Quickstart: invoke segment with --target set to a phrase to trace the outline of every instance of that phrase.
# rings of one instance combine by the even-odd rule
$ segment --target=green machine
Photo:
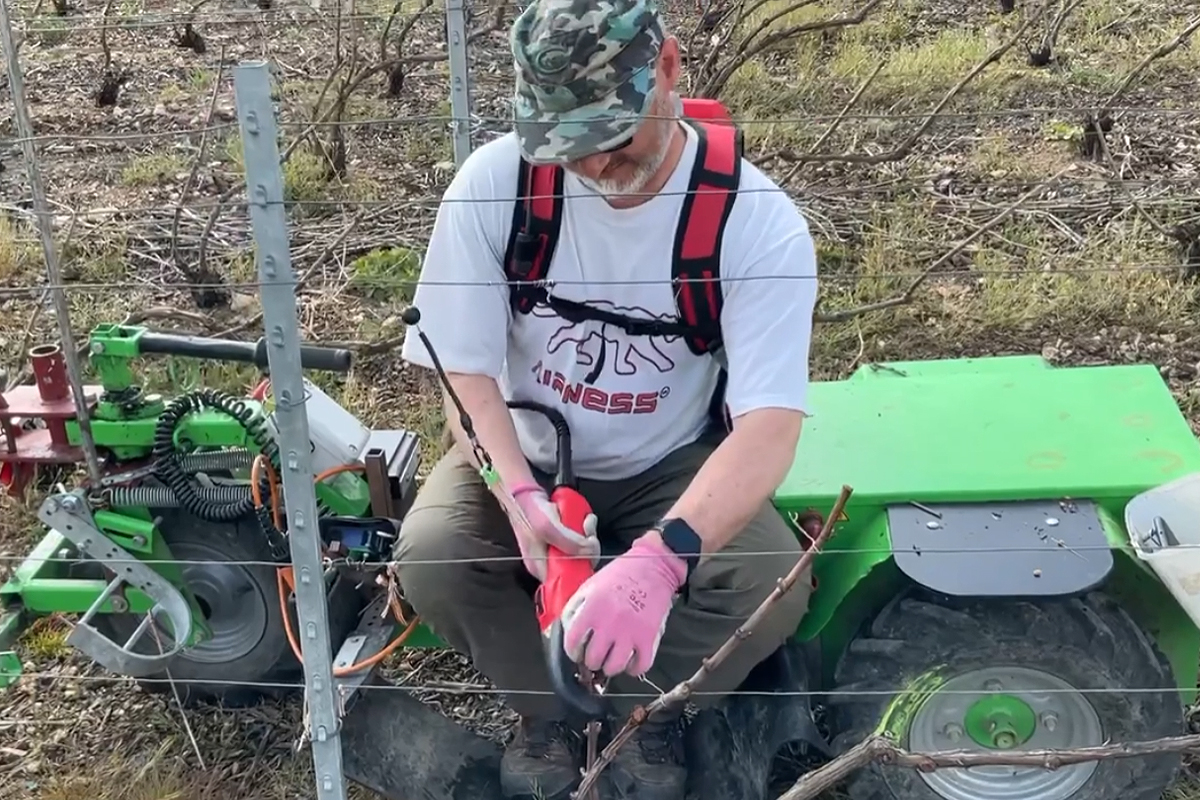
[[[776,506],[803,538],[832,506],[844,483],[855,491],[816,562],[810,610],[793,639],[749,677],[743,692],[694,717],[687,729],[693,800],[766,799],[775,754],[794,741],[828,757],[881,730],[913,751],[1071,748],[1184,734],[1186,705],[1196,699],[1200,564],[1200,446],[1154,366],[1058,368],[1035,356],[868,364],[845,380],[815,383],[797,461],[776,495]],[[167,668],[189,702],[251,703],[300,677],[286,529],[275,482],[280,466],[266,383],[244,398],[204,389],[171,399],[142,393],[135,378],[136,358],[157,354],[267,364],[262,344],[173,336],[135,327],[101,326],[92,332],[90,360],[100,384],[86,387],[93,435],[103,459],[103,479],[49,495],[38,511],[47,533],[0,591],[0,683],[19,680],[16,638],[32,618],[54,612],[79,615],[68,641],[105,669],[165,691]],[[386,560],[416,486],[419,444],[409,431],[369,431],[316,386],[307,387],[336,676],[343,698],[355,697],[384,655],[398,647],[442,647],[386,581]],[[383,692],[368,703],[349,703],[341,734],[348,776],[392,798],[419,784],[427,798],[498,798],[498,750],[401,692]],[[1059,767],[983,767],[927,772],[875,764],[850,777],[846,791],[856,800],[1157,800],[1175,777],[1181,757],[1167,754]],[[37,464],[82,462],[72,396],[56,348],[34,349],[35,382],[4,397],[5,479],[15,487],[32,480]],[[306,346],[301,359],[307,369],[347,370],[346,352]],[[826,711],[817,727],[810,696]]]

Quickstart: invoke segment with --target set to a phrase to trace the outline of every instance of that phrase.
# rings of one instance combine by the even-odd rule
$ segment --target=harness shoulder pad
[[[510,299],[514,313],[529,313],[537,302],[546,295],[544,287],[531,283],[545,279],[557,242],[563,214],[563,170],[553,165],[533,165],[521,159],[519,169],[517,191],[509,237],[504,258],[505,279],[509,281]]]
[[[740,129],[727,123],[688,120],[698,133],[698,148],[677,230],[672,262],[672,277],[677,289],[677,303],[681,319],[696,332],[687,339],[689,347],[697,356],[721,349],[720,315],[723,299],[720,277],[720,255],[724,229],[737,197],[742,164],[743,136]]]

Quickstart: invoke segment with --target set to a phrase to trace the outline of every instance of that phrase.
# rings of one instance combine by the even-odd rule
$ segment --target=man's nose
[[[572,162],[572,168],[579,173],[592,180],[598,180],[610,162],[611,156],[605,153],[598,153]]]

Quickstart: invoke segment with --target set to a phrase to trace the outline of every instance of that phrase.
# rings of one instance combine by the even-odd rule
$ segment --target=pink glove
[[[562,614],[565,651],[572,660],[594,672],[612,676],[625,672],[636,677],[644,675],[653,664],[675,595],[686,580],[686,563],[663,544],[655,532],[641,536],[628,551],[600,569],[572,596]]]
[[[521,484],[509,490],[520,512],[512,521],[514,530],[525,568],[540,581],[545,581],[547,545],[553,545],[567,555],[587,555],[594,566],[600,554],[600,548],[596,533],[597,520],[594,514],[589,515],[584,524],[586,536],[582,535],[566,526],[561,520],[555,507],[544,490],[536,484]],[[521,514],[530,525],[526,527],[519,518]]]

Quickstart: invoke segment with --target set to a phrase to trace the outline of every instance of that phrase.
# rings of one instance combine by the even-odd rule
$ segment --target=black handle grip
[[[264,369],[269,365],[265,337],[254,343],[223,339],[152,332],[145,332],[138,339],[138,348],[142,352],[254,364]],[[351,368],[352,354],[349,350],[308,345],[301,345],[301,366],[306,369],[345,372]]]
[[[555,486],[577,487],[573,469],[572,444],[570,428],[563,414],[556,409],[534,401],[521,401],[513,400],[507,402],[507,408],[514,410],[527,410],[541,414],[552,424],[556,435],[556,465]]]
[[[301,363],[301,368],[337,372],[349,372],[354,356],[350,350],[339,348],[333,348],[310,345],[301,345],[300,349]],[[263,354],[263,364],[266,365],[265,339],[260,339],[257,344]]]
[[[565,705],[569,714],[583,722],[603,720],[609,715],[610,710],[607,698],[589,691],[577,677],[578,666],[570,659],[565,650],[563,628],[560,620],[557,619],[551,624],[547,646],[551,684],[555,693]]]

